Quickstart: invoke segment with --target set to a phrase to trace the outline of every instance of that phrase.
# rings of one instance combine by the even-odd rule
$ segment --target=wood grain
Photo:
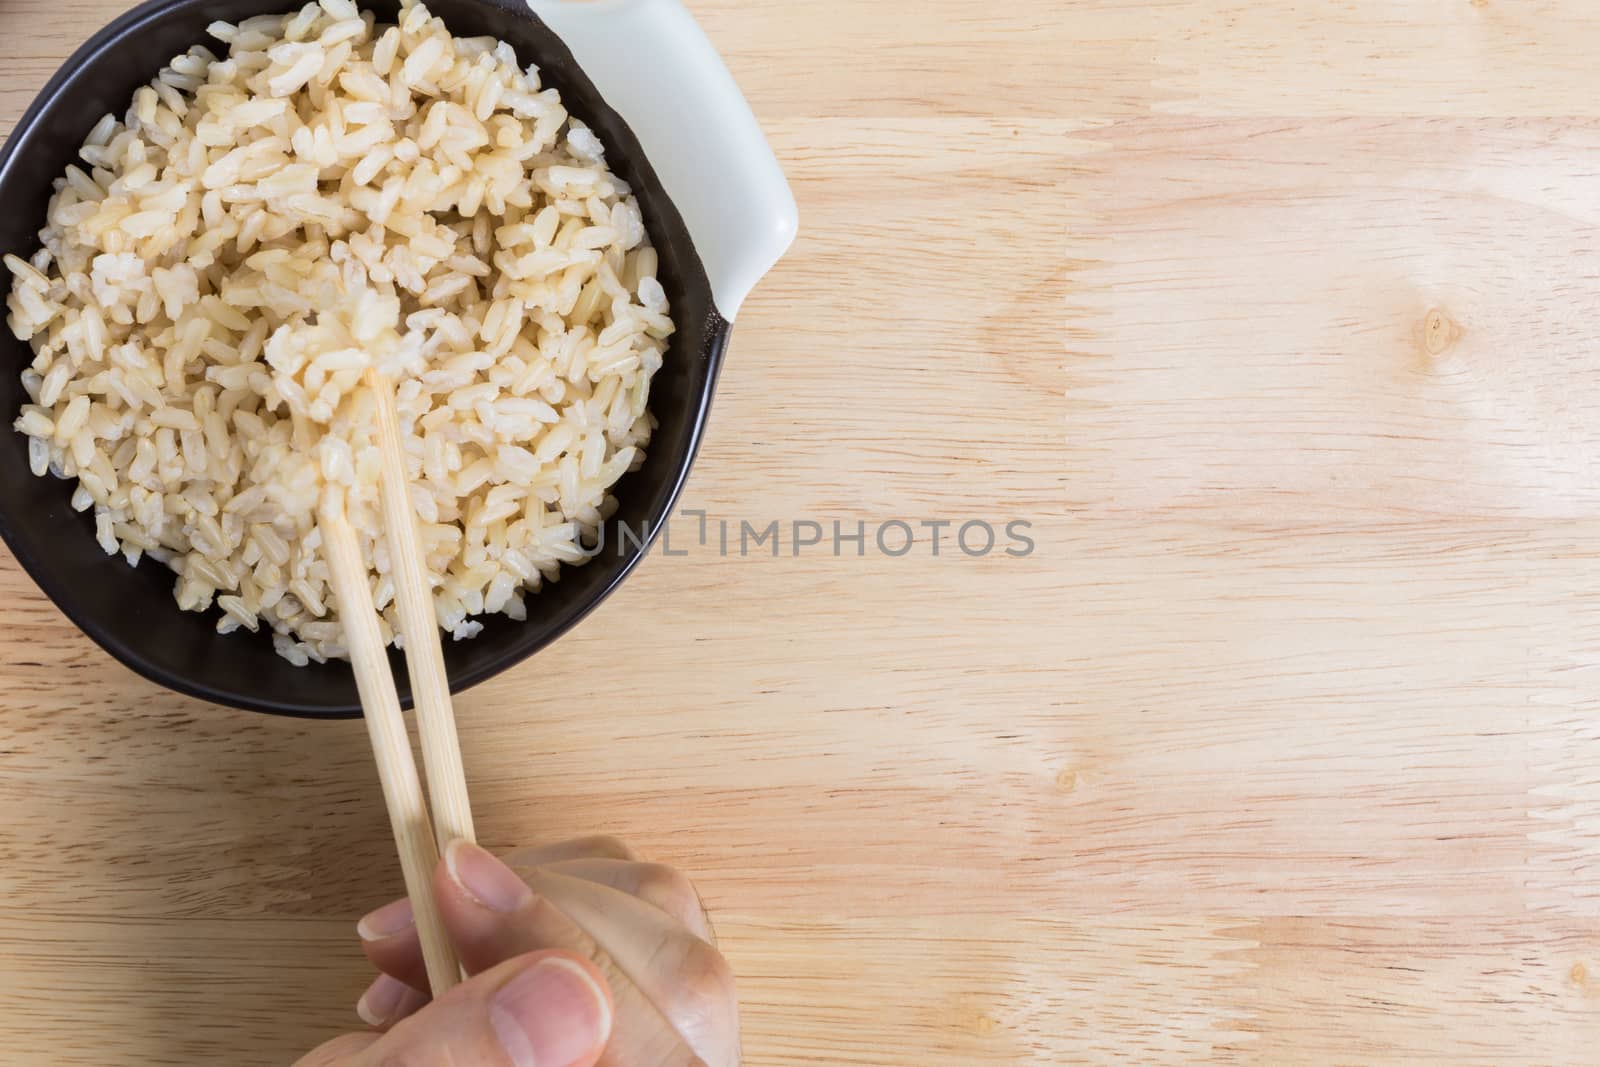
[[[697,545],[692,515],[604,608],[537,661],[460,697],[457,707],[482,840],[494,847],[607,829],[696,874],[742,985],[747,1064],[1579,1065],[1600,1042],[1600,565],[1600,430],[1600,96],[1593,92],[1600,12],[1580,0],[1294,5],[1026,0],[1004,5],[693,0],[783,157],[805,220],[796,250],[746,304],[685,508],[708,513],[711,545]],[[129,675],[83,640],[7,559],[0,567],[6,646],[0,660],[0,1034],[9,1064],[280,1064],[345,1025],[365,977],[352,922],[399,884],[360,725],[271,721],[176,698]],[[716,520],[842,522],[1027,519],[1038,550],[1026,558],[812,551],[719,555]],[[0,0],[0,133],[83,34],[119,9],[104,0]]]

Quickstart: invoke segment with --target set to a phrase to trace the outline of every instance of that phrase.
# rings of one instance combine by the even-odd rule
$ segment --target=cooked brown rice
[[[269,626],[280,654],[299,664],[345,654],[315,523],[315,504],[324,482],[344,484],[389,639],[394,633],[393,588],[379,518],[370,398],[356,385],[370,364],[395,376],[413,486],[441,626],[459,639],[477,634],[483,612],[526,618],[524,594],[585,557],[581,545],[616,508],[608,489],[640,461],[652,426],[646,398],[673,326],[636,200],[605,164],[599,141],[503,42],[454,36],[417,1],[403,0],[398,26],[379,26],[351,0],[322,0],[295,13],[211,26],[227,55],[193,47],[136,93],[124,117],[104,116],[55,188],[40,249],[29,263],[10,255],[9,326],[37,355],[21,378],[31,399],[18,416],[34,473],[78,480],[72,506],[93,513],[100,546],[134,564],[148,554],[177,572],[176,599],[183,610],[219,609],[218,631]]]

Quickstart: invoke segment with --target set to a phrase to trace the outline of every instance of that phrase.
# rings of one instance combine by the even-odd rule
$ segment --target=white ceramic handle
[[[731,322],[751,289],[788,249],[797,233],[798,213],[793,194],[750,108],[716,50],[680,0],[527,0],[528,7],[559,36],[605,100],[629,125],[667,193],[679,211],[707,273],[718,312]]]

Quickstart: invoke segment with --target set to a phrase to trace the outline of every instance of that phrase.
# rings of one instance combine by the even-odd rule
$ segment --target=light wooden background
[[[463,741],[485,839],[500,846],[606,829],[696,873],[739,975],[749,1064],[1580,1065],[1600,1046],[1600,284],[1600,12],[1590,0],[1056,2],[693,0],[783,157],[804,215],[796,250],[746,305],[687,505],[736,519],[1029,519],[1039,546],[1030,559],[654,556],[607,606],[548,655],[462,698]],[[175,697],[133,677],[89,645],[9,562],[0,567],[0,1044],[6,1064],[280,1064],[344,1025],[365,977],[350,924],[399,882],[361,727],[268,720]],[[73,46],[120,7],[116,0],[0,0],[0,133]]]

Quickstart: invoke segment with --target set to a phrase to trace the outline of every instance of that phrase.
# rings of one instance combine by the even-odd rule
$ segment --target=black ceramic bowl
[[[68,507],[74,483],[30,474],[24,435],[0,428],[0,534],[29,575],[80,628],[113,656],[142,675],[180,692],[240,708],[308,717],[352,717],[361,711],[351,671],[344,662],[296,668],[275,654],[268,634],[216,634],[216,613],[181,612],[174,603],[172,571],[149,559],[136,568],[102,552],[93,535],[92,518]],[[652,390],[651,409],[659,423],[643,466],[617,484],[617,522],[652,535],[660,529],[686,478],[699,441],[738,299],[712,284],[684,218],[627,122],[608,103],[549,25],[512,0],[430,0],[429,7],[458,36],[493,35],[513,45],[522,63],[538,63],[546,84],[557,88],[570,112],[597,130],[607,148],[608,163],[635,189],[660,260],[659,272],[678,328]],[[295,0],[159,0],[136,8],[94,35],[45,86],[0,152],[0,250],[26,258],[37,249],[53,180],[65,171],[91,127],[103,114],[124,112],[136,88],[150,81],[170,58],[201,42],[220,52],[225,47],[206,37],[208,23],[297,9]],[[561,579],[530,597],[527,622],[490,615],[477,639],[444,643],[452,689],[466,688],[503,671],[554,640],[584,617],[633,569],[649,546],[611,540],[586,566],[564,568]],[[25,397],[18,374],[33,358],[28,345],[0,329],[0,420],[8,426]],[[675,0],[636,0],[636,13],[693,29]],[[613,95],[632,98],[664,89],[636,76]],[[362,3],[383,21],[394,22],[397,4],[391,0]],[[409,702],[405,671],[397,654],[393,672]],[[776,229],[793,234],[793,200]],[[756,165],[777,169],[763,141]],[[786,248],[763,236],[772,261]],[[747,138],[741,148],[747,165],[753,153]],[[724,96],[731,80],[709,87]],[[664,172],[684,169],[677,159]]]

